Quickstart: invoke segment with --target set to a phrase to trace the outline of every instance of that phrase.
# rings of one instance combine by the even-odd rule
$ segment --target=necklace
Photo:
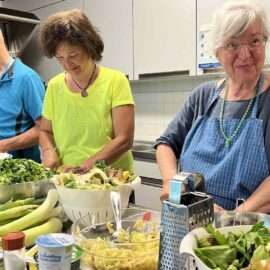
[[[87,97],[88,95],[87,91],[86,91],[87,89],[91,84],[93,80],[95,74],[96,68],[96,64],[94,64],[94,67],[90,77],[86,86],[84,87],[80,86],[78,82],[71,77],[73,76],[70,76],[73,82],[81,91],[81,96],[83,97]]]
[[[251,108],[253,104],[253,102],[256,96],[251,99],[248,104],[242,116],[237,125],[230,136],[226,135],[223,125],[224,115],[225,101],[227,97],[228,93],[228,85],[225,90],[224,100],[223,98],[222,100],[220,114],[220,122],[219,120],[220,126],[220,130],[225,140],[225,145],[228,149],[232,143],[234,138],[235,138],[239,131]]]

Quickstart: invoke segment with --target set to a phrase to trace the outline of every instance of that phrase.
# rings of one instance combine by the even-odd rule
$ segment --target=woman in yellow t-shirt
[[[43,109],[43,116],[40,135],[40,141],[43,163],[46,167],[55,168],[62,166],[67,170],[83,173],[89,170],[97,160],[105,160],[107,164],[112,164],[113,167],[132,170],[133,159],[130,149],[133,143],[134,127],[134,103],[129,83],[125,75],[118,71],[101,66],[96,64],[101,59],[104,46],[102,40],[85,14],[78,10],[71,10],[57,13],[49,17],[41,27],[40,36],[41,45],[46,56],[50,58],[55,57],[63,68],[64,72],[56,76],[49,81],[45,97]]]

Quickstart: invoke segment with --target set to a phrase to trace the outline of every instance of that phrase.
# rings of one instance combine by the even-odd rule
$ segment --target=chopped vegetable
[[[227,244],[227,240],[225,236],[218,231],[218,230],[214,228],[212,224],[208,224],[206,227],[206,231],[210,234],[212,235],[219,245],[225,245]]]
[[[227,270],[230,265],[237,257],[237,250],[227,245],[218,245],[220,246],[215,246],[205,247],[197,249],[194,250],[196,255],[200,257],[201,254],[205,259],[205,256],[209,260],[207,263],[211,260],[211,264],[207,266],[212,267],[219,267],[222,269]]]
[[[198,248],[193,249],[195,253],[210,269],[221,270],[238,270],[243,269],[250,270],[269,269],[267,268],[257,267],[262,262],[270,261],[270,234],[269,229],[265,227],[263,222],[260,222],[252,226],[252,227],[248,232],[232,233],[232,232],[225,236],[225,235],[211,225],[209,225],[205,228],[209,235],[209,236],[197,240]]]
[[[100,161],[97,167],[92,168],[88,173],[80,175],[73,173],[61,173],[54,176],[54,180],[57,185],[64,186],[68,188],[83,189],[108,190],[117,190],[120,185],[131,182],[137,177],[134,174],[134,173],[120,169],[111,168],[110,166],[104,166],[105,163]]]
[[[81,266],[86,269],[105,270],[158,270],[159,233],[158,225],[154,222],[145,222],[142,220],[137,220],[133,225],[126,230],[122,230],[118,236],[116,243],[111,242],[109,239],[98,237],[95,239],[85,239],[81,238],[80,246],[84,252],[81,259]],[[109,226],[109,231],[113,232],[111,225],[107,224],[107,229]]]
[[[31,160],[25,159],[13,159],[9,158],[11,159],[6,159],[0,160],[0,185],[4,185],[18,183],[45,180],[51,178],[53,174],[51,171],[43,167],[44,166]]]
[[[106,166],[107,168],[105,160],[97,160],[95,163],[95,167],[96,167],[102,170],[105,170]]]

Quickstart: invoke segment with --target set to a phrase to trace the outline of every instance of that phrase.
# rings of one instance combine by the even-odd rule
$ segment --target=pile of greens
[[[52,177],[53,173],[49,170],[43,167],[44,166],[31,160],[25,159],[17,159],[7,158],[9,159],[4,159],[0,160],[0,185],[4,185],[11,184],[26,182],[45,180],[51,177]]]
[[[246,269],[255,270],[264,269],[254,266],[262,260],[270,260],[270,236],[269,229],[265,227],[263,221],[256,224],[247,232],[234,233],[230,232],[226,236],[216,229],[214,228],[212,224],[207,225],[206,230],[210,235],[205,238],[197,239],[198,247],[194,249],[195,254],[210,268],[216,270],[237,270],[245,268]]]

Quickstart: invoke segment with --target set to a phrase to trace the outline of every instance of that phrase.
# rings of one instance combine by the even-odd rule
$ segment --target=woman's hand
[[[168,199],[169,193],[169,185],[167,184],[163,184],[162,193],[161,191],[160,199],[161,201],[166,200]]]
[[[89,171],[94,165],[96,160],[95,160],[91,158],[86,160],[81,164],[83,165],[76,167],[65,167],[65,172],[72,172],[78,174],[84,174],[88,172],[89,172]]]
[[[56,151],[54,148],[49,148],[42,151],[42,164],[47,168],[53,169],[57,169],[61,164],[60,160]]]
[[[221,212],[225,210],[225,209],[220,206],[216,204],[214,204],[214,212],[216,213],[217,212]]]

